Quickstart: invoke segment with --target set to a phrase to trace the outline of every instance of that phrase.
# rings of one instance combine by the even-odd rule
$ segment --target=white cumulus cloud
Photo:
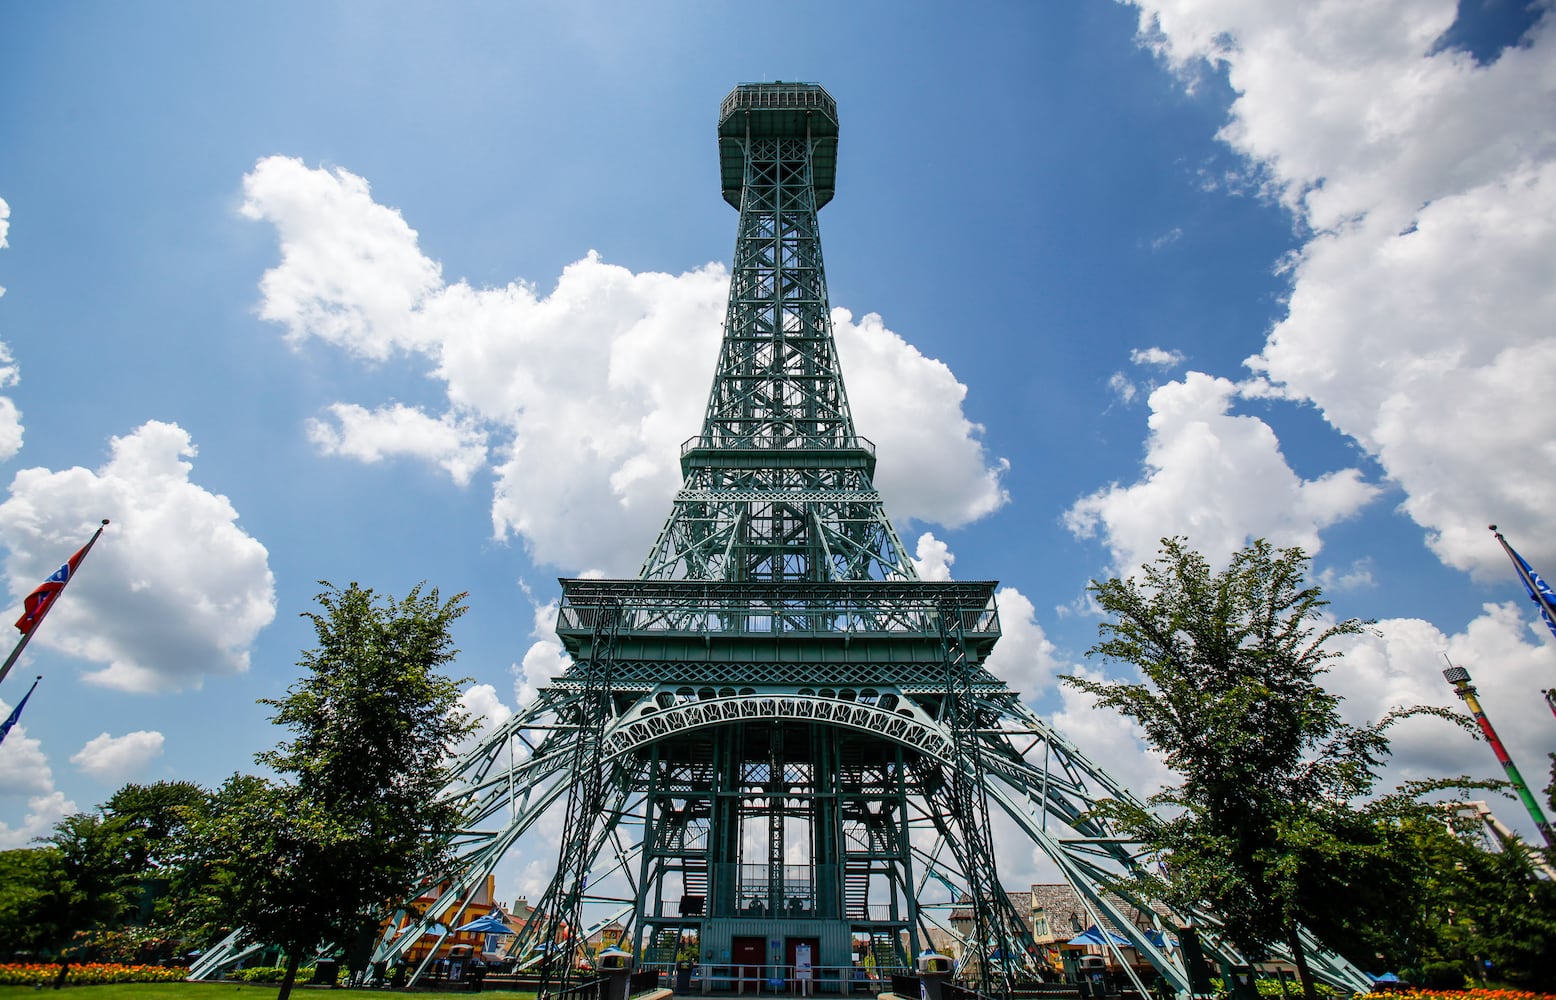
[[[142,774],[151,762],[162,755],[165,741],[162,732],[140,730],[116,737],[104,732],[88,741],[70,760],[82,772],[104,783],[117,784]]]
[[[1133,349],[1130,354],[1131,363],[1139,366],[1172,367],[1179,365],[1184,361],[1184,356],[1181,352],[1153,346],[1146,348]]]
[[[518,664],[513,667],[515,700],[519,705],[528,705],[533,702],[540,688],[547,685],[551,679],[564,673],[572,661],[554,633],[559,604],[554,601],[545,604],[535,603],[533,607],[532,629],[529,636],[533,641]]]
[[[24,431],[21,412],[11,397],[0,396],[0,461],[6,461],[16,456],[22,449]],[[14,363],[9,347],[0,342],[0,388],[15,386],[20,380],[19,367]]]
[[[366,181],[344,170],[308,170],[297,160],[275,157],[260,161],[245,181],[246,200],[240,210],[246,217],[270,221],[280,235],[282,262],[263,276],[261,316],[286,325],[291,340],[319,337],[368,359],[383,360],[396,350],[420,347],[412,311],[442,285],[440,269],[416,250],[416,234],[396,210],[373,203]]]
[[[477,722],[477,727],[466,742],[473,743],[483,740],[510,719],[514,711],[503,703],[492,684],[475,684],[462,692],[459,701],[459,707]]]
[[[388,457],[401,456],[422,459],[443,468],[458,485],[466,485],[476,471],[484,466],[487,458],[486,435],[466,421],[461,421],[448,414],[435,418],[416,408],[395,404],[371,411],[354,404],[337,403],[328,408],[334,423],[316,419],[308,423],[308,436],[323,453],[351,457],[369,464]]]
[[[859,432],[877,444],[879,462],[875,479],[895,519],[931,522],[953,528],[976,520],[1002,507],[1010,499],[1001,482],[1009,463],[1003,459],[990,460],[979,441],[984,427],[968,420],[961,409],[967,390],[943,362],[925,357],[896,333],[887,328],[879,314],[869,313],[856,323],[848,310],[834,307],[832,316],[840,360]]]
[[[494,534],[520,537],[535,560],[571,570],[630,575],[646,552],[679,484],[678,445],[700,429],[727,295],[728,271],[716,263],[679,275],[630,271],[591,254],[565,268],[548,294],[522,282],[489,289],[445,282],[398,211],[374,203],[366,180],[339,169],[310,169],[294,158],[263,159],[244,180],[244,214],[276,226],[282,259],[261,281],[261,315],[286,325],[288,338],[299,345],[312,336],[372,362],[403,353],[420,358],[445,388],[448,412],[437,416],[400,407],[341,403],[311,428],[316,441],[332,452],[370,461],[392,453],[421,457],[466,480],[477,470],[480,448],[491,447]],[[960,411],[965,389],[939,361],[925,358],[871,314],[856,324],[847,310],[834,310],[834,324],[860,432],[880,444],[879,483],[897,517],[955,526],[980,517],[1004,503],[1003,462],[986,459],[977,428]],[[416,430],[408,444],[398,433],[408,425]]]
[[[1000,587],[996,593],[1001,629],[1001,637],[985,663],[986,668],[1029,702],[1035,702],[1045,697],[1052,689],[1063,665],[1057,655],[1057,650],[1036,618],[1035,608],[1029,599],[1015,587]]]
[[[175,424],[150,421],[126,436],[112,438],[109,460],[96,470],[31,468],[18,471],[0,508],[0,535],[7,549],[5,572],[10,591],[17,602],[86,542],[102,517],[112,521],[62,598],[57,600],[34,641],[98,665],[86,679],[116,689],[145,692],[198,687],[205,676],[243,672],[249,667],[249,648],[258,632],[275,618],[274,584],[265,547],[237,526],[238,514],[226,497],[209,491],[190,480],[196,450],[187,433]]]
[[[26,803],[22,821],[14,826],[0,821],[0,851],[30,846],[37,837],[46,836],[60,819],[76,811],[76,805],[55,788],[53,772],[39,740],[28,735],[26,723],[19,721],[0,744],[0,801],[25,797]],[[0,699],[0,718],[8,716],[15,706]],[[12,810],[7,811],[20,814],[22,806]],[[12,681],[20,687],[20,678]]]
[[[1065,514],[1066,525],[1080,536],[1103,532],[1119,571],[1130,572],[1153,559],[1163,536],[1182,535],[1214,564],[1222,563],[1251,538],[1262,537],[1279,546],[1299,545],[1311,554],[1321,549],[1320,530],[1357,512],[1379,493],[1355,468],[1337,471],[1306,481],[1288,466],[1272,428],[1257,417],[1229,412],[1241,393],[1236,383],[1191,371],[1181,381],[1168,382],[1151,393],[1145,477],[1133,485],[1111,485],[1077,501]]]
[[[49,835],[58,822],[77,811],[77,805],[60,791],[52,791],[47,794],[29,797],[27,807],[27,812],[21,823],[15,826],[0,821],[0,851],[32,846],[36,839]]]
[[[1327,648],[1342,654],[1321,677],[1322,686],[1340,698],[1341,719],[1356,726],[1376,722],[1393,710],[1415,706],[1438,706],[1469,715],[1441,673],[1449,662],[1469,669],[1485,710],[1525,777],[1541,788],[1550,772],[1550,712],[1539,692],[1549,686],[1550,646],[1543,624],[1512,603],[1490,604],[1459,633],[1446,633],[1423,619],[1386,619],[1373,624],[1360,634],[1337,638]],[[1148,795],[1177,780],[1155,752],[1146,747],[1141,730],[1114,710],[1097,709],[1094,697],[1065,685],[1059,688],[1060,704],[1048,720],[1098,766],[1140,796]],[[1418,716],[1391,729],[1391,752],[1379,774],[1378,791],[1389,789],[1406,780],[1464,775],[1500,781],[1504,776],[1489,746],[1445,720]],[[1137,682],[1141,677],[1133,666],[1096,660],[1058,670],[1092,679]],[[1532,822],[1514,799],[1489,794],[1497,816],[1530,838],[1536,835]],[[1012,617],[1011,599],[1001,592],[1002,624]]]
[[[1250,364],[1294,399],[1311,401],[1334,427],[1360,444],[1404,492],[1403,505],[1443,563],[1476,572],[1506,570],[1483,525],[1498,521],[1533,559],[1556,562],[1556,522],[1548,498],[1556,493],[1556,440],[1536,415],[1556,375],[1556,173],[1556,7],[1536,5],[1539,20],[1520,41],[1484,63],[1440,42],[1459,12],[1455,0],[1249,4],[1231,0],[1138,0],[1143,35],[1171,65],[1191,77],[1210,66],[1224,71],[1236,97],[1220,137],[1255,169],[1311,236],[1292,262],[1289,309]]]
[[[0,461],[8,460],[18,453],[22,444],[23,430],[20,411],[9,397],[0,396]],[[19,371],[13,360],[8,346],[0,342],[0,388],[15,385],[19,380]],[[10,208],[4,199],[0,197],[0,248],[7,248]],[[5,288],[0,286],[0,296],[5,295]]]
[[[1325,679],[1325,686],[1346,699],[1342,710],[1354,722],[1376,720],[1391,708],[1403,705],[1439,705],[1469,714],[1441,673],[1450,663],[1467,668],[1478,690],[1481,703],[1523,774],[1536,787],[1543,787],[1550,772],[1550,711],[1539,692],[1551,686],[1549,633],[1520,606],[1488,603],[1461,633],[1447,633],[1420,619],[1389,619],[1378,622],[1367,632],[1335,643],[1346,655]],[[1504,777],[1489,745],[1441,721],[1425,718],[1401,724],[1395,734],[1388,780],[1467,774],[1500,780]],[[1515,802],[1492,802],[1500,817],[1513,826],[1527,826]]]
[[[929,581],[948,581],[952,579],[951,568],[955,561],[955,555],[951,553],[947,544],[935,537],[933,533],[925,532],[917,540],[915,554],[911,560],[920,578]]]
[[[0,744],[0,796],[33,795],[46,795],[54,790],[53,775],[40,741],[29,736],[25,725],[19,721]],[[15,706],[0,700],[0,717],[8,716]]]

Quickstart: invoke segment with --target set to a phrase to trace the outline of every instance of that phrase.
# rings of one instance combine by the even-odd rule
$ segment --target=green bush
[[[1281,998],[1283,995],[1280,982],[1276,978],[1260,976],[1255,983],[1260,998]],[[1300,981],[1294,975],[1287,978],[1285,995],[1296,1000],[1302,996],[1302,987]],[[1320,982],[1315,984],[1317,994],[1321,997],[1330,1000],[1339,996],[1338,992],[1333,986]],[[1218,1000],[1228,1000],[1229,995],[1221,978],[1212,978],[1210,982]]]
[[[249,983],[279,983],[284,980],[286,970],[284,966],[259,966],[250,968],[234,970],[227,975],[228,979]],[[311,966],[298,968],[296,982],[301,983],[310,981],[314,976],[315,968]]]

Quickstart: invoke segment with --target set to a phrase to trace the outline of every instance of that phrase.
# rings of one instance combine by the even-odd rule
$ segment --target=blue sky
[[[10,359],[0,378],[0,549],[13,605],[81,544],[101,517],[115,521],[3,690],[10,705],[38,673],[46,678],[0,753],[0,846],[19,845],[129,780],[220,781],[280,737],[256,702],[291,683],[317,581],[358,582],[398,596],[419,581],[471,596],[457,633],[472,706],[502,718],[559,663],[548,611],[561,574],[632,574],[670,505],[677,443],[697,431],[712,366],[736,215],[718,196],[714,127],[719,100],[739,81],[816,80],[838,99],[842,128],[837,198],[820,216],[841,354],[860,432],[876,441],[887,508],[928,574],[1001,581],[1005,633],[995,667],[1094,756],[1145,791],[1163,777],[1126,728],[1053,680],[1075,669],[1119,673],[1083,656],[1097,634],[1085,583],[1140,564],[1162,535],[1179,534],[1218,559],[1252,536],[1306,546],[1339,614],[1379,619],[1331,678],[1358,722],[1406,702],[1452,703],[1441,656],[1466,665],[1517,760],[1543,783],[1556,728],[1538,693],[1556,683],[1556,653],[1485,525],[1496,521],[1537,569],[1556,574],[1556,449],[1540,412],[1556,382],[1556,16],[1512,1],[1281,4],[1057,1],[1037,4],[789,4],[758,23],[743,5],[524,4],[6,5],[0,19],[9,50],[0,70],[0,335]],[[1489,750],[1442,727],[1401,730],[1393,776],[1497,771]],[[531,889],[556,850],[543,829],[530,838],[499,896]]]

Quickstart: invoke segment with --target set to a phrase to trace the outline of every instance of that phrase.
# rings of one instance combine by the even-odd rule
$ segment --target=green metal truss
[[[854,429],[830,324],[817,212],[835,193],[838,116],[832,96],[813,83],[740,85],[722,103],[718,128],[723,198],[740,211],[724,336],[701,432],[682,447],[683,485],[635,580],[564,580],[556,630],[573,663],[516,715],[461,758],[447,795],[467,809],[459,865],[424,916],[405,911],[382,938],[374,958],[386,962],[438,927],[430,916],[461,910],[501,860],[550,810],[566,808],[557,872],[512,951],[554,983],[566,977],[575,945],[593,928],[619,919],[641,964],[670,963],[693,935],[706,971],[739,970],[741,948],[757,942],[765,975],[786,965],[788,942],[815,941],[820,967],[847,967],[866,950],[879,968],[904,967],[936,928],[954,934],[995,992],[1021,977],[1033,951],[1028,925],[1001,890],[990,824],[1003,814],[1080,892],[1090,921],[1117,928],[1178,994],[1192,992],[1178,953],[1159,949],[1148,934],[1194,918],[1211,953],[1238,960],[1207,916],[1167,913],[1107,888],[1149,860],[1090,813],[1099,799],[1132,797],[982,666],[1001,633],[993,582],[920,581],[874,487],[875,448]],[[1364,991],[1364,976],[1312,941],[1311,966],[1330,981]]]

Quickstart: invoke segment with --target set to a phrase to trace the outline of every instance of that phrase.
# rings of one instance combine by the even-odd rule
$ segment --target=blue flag
[[[0,726],[0,743],[2,743],[12,728],[16,725],[27,702],[41,677],[38,677],[25,695]]]
[[[1556,595],[1541,577],[1515,552],[1515,556],[1525,572],[1523,581],[1531,599],[1540,607],[1541,616],[1553,635],[1556,635],[1556,622],[1552,616],[1552,609],[1556,607]]]
[[[1552,617],[1556,609],[1556,595],[1550,587],[1514,549],[1510,546],[1499,532],[1492,526],[1493,531],[1504,549],[1513,561],[1529,596],[1540,609],[1541,616],[1553,635],[1556,635],[1556,620]]]

